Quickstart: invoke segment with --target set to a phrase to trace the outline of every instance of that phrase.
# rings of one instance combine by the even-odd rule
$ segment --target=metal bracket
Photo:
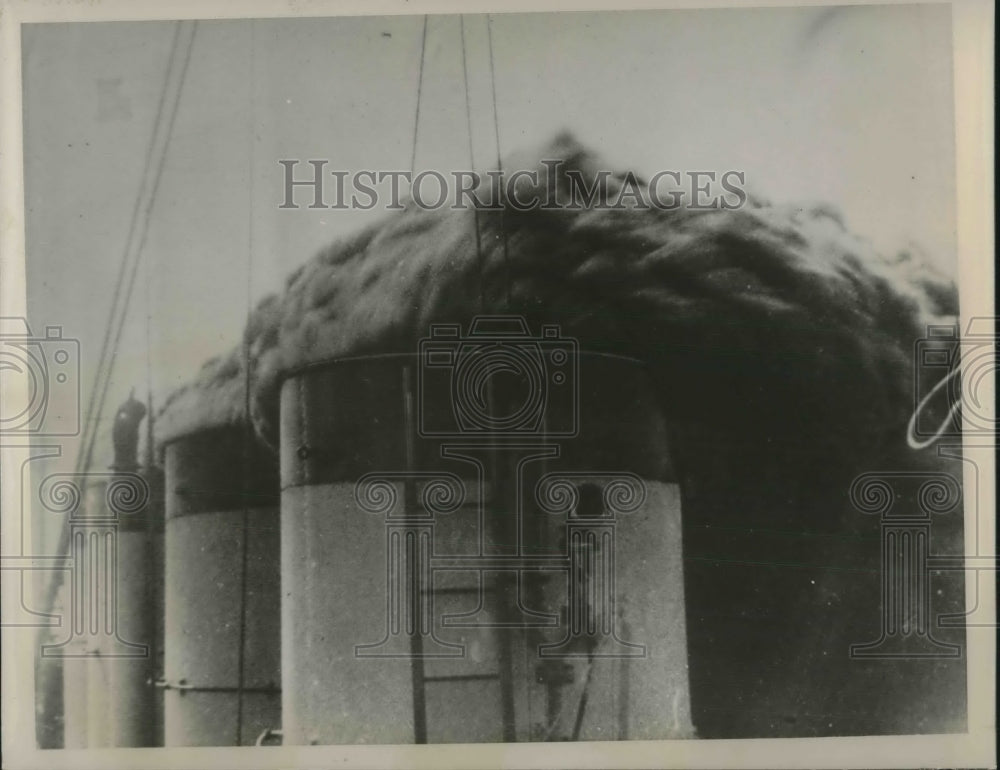
[[[186,679],[182,678],[175,682],[169,682],[164,677],[153,682],[154,687],[165,690],[178,690],[182,695],[186,692],[237,693],[241,692],[255,694],[280,694],[280,688],[271,683],[264,686],[255,687],[201,686],[188,684]]]
[[[283,731],[279,728],[265,728],[257,738],[255,742],[255,746],[279,746],[283,744]]]

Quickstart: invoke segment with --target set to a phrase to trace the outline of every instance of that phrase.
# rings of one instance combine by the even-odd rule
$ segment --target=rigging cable
[[[578,741],[582,726],[584,717],[594,670],[594,656],[592,651],[588,655],[588,661],[586,671],[586,678],[582,693],[579,700],[571,738],[572,741]]]
[[[95,431],[88,448],[87,467],[92,457],[92,452],[96,435],[96,426],[100,421],[105,403],[108,388],[111,382],[110,373],[114,366],[117,355],[117,351],[131,299],[137,274],[138,260],[144,249],[147,241],[152,210],[156,200],[177,115],[179,103],[192,53],[194,40],[197,29],[197,21],[193,21],[184,60],[179,77],[179,81],[171,105],[170,113],[166,128],[166,134],[154,177],[151,191],[143,210],[143,220],[139,230],[141,234],[135,257],[132,261],[121,317],[111,348],[107,374],[100,397],[97,403],[97,413],[94,420]]]
[[[427,717],[425,679],[425,672],[422,654],[422,641],[419,634],[414,634],[411,638],[411,656],[410,665],[411,671],[414,744],[427,744]],[[413,199],[413,182],[415,171],[422,89],[425,61],[428,24],[428,16],[424,15],[422,29],[416,100],[413,133],[410,170],[411,200]],[[409,369],[403,368],[403,392],[404,425],[411,426],[412,408]],[[412,434],[407,430],[405,443],[406,467],[411,470],[414,460],[414,448],[412,444]],[[415,490],[412,485],[412,481],[408,481],[404,496],[404,508],[409,510],[410,501],[415,497]]]
[[[151,350],[152,304],[152,279],[153,261],[149,254],[143,254],[142,258],[144,271],[145,327],[145,364],[147,384],[146,403],[146,442],[144,462],[147,485],[159,487],[160,481],[155,470],[153,371]],[[157,610],[161,593],[158,583],[151,575],[147,575],[144,593],[146,605],[144,609],[148,640],[148,654],[146,660],[146,685],[152,688],[160,675],[159,666],[161,659],[159,652],[159,644],[163,623]],[[144,550],[148,570],[162,569],[163,565],[157,557],[156,530],[163,517],[162,499],[159,494],[150,494],[147,502]],[[149,725],[148,741],[151,746],[157,742],[156,731],[153,725]]]
[[[469,152],[470,171],[474,170],[475,164],[469,86],[464,15],[459,16],[460,23],[465,104]],[[480,313],[485,313],[485,276],[483,250],[482,249],[478,207],[473,203],[473,213],[476,251],[477,256],[479,277],[479,307]]]
[[[428,17],[426,14],[423,19],[422,37],[419,63],[416,102],[414,121],[412,145],[410,169],[411,173],[411,186],[413,182],[413,176],[415,172],[415,164],[417,148],[420,111],[422,96],[422,90],[428,22]]]
[[[94,440],[97,427],[92,419],[97,409],[97,401],[106,370],[109,366],[107,357],[110,346],[112,330],[116,325],[122,288],[129,263],[133,257],[132,246],[143,205],[144,193],[148,184],[151,162],[163,122],[162,117],[179,47],[181,28],[178,22],[174,32],[165,75],[153,123],[153,131],[145,158],[138,191],[130,220],[124,248],[102,341],[94,383],[90,393],[84,422],[83,451],[78,454],[76,471],[81,472],[90,466]]]
[[[249,522],[250,479],[253,450],[254,433],[251,420],[251,406],[252,364],[250,346],[250,332],[252,317],[252,290],[254,245],[254,157],[256,129],[255,76],[255,22],[251,19],[249,23],[249,65],[248,76],[249,106],[248,185],[246,308],[246,322],[241,349],[244,371],[244,400],[242,461],[242,507],[240,569],[240,590],[237,659],[237,702],[234,746],[242,745],[243,720],[244,716],[248,561],[250,527]]]
[[[504,741],[516,741],[516,727],[513,685],[513,654],[512,641],[508,633],[501,633],[499,641],[499,661],[502,671],[500,676],[502,733]],[[464,16],[460,16],[460,25],[466,114],[469,145],[470,169],[475,166],[468,73]],[[485,273],[478,208],[474,205],[475,240],[480,287],[479,296],[479,309],[481,314],[485,313]],[[490,435],[490,443],[493,447],[490,464],[492,478],[495,482],[501,477],[497,451],[496,435]],[[491,413],[496,413],[496,396],[493,380],[486,380],[486,395]],[[498,611],[500,617],[508,620],[512,615],[511,608],[502,601]],[[491,46],[491,78],[494,84],[494,123],[496,126],[495,99],[495,81],[493,75]],[[509,306],[509,273],[505,282],[507,302]],[[519,591],[519,582],[516,576],[513,582],[515,592]],[[501,590],[499,594],[506,596],[506,592]],[[501,231],[503,221],[501,208]]]
[[[174,123],[194,43],[197,21],[193,21],[177,86],[168,109],[167,104],[181,46],[181,33],[186,22],[177,22],[169,56],[164,82],[154,119],[153,132],[148,146],[138,193],[133,210],[98,361],[98,367],[85,414],[83,444],[77,457],[76,470],[78,474],[86,471],[92,463],[94,448],[115,361],[137,274],[139,259],[146,242],[150,217],[160,183]],[[53,609],[64,574],[60,573],[50,581],[45,605]],[[57,553],[62,554],[69,550],[70,529],[64,528],[61,533]],[[166,138],[160,141],[163,130],[165,108],[169,115],[166,124]],[[150,170],[155,164],[156,168],[151,187],[149,183]],[[137,228],[141,235],[138,246],[133,248]],[[148,188],[149,192],[144,202],[144,193]]]
[[[496,158],[498,179],[502,179],[503,167],[501,153],[501,143],[498,117],[492,27],[493,14],[487,14],[487,31],[490,71],[492,102],[496,143]],[[500,228],[502,243],[503,262],[505,274],[505,297],[506,309],[510,311],[511,299],[511,279],[508,249],[508,242],[505,223],[506,200],[500,206]]]

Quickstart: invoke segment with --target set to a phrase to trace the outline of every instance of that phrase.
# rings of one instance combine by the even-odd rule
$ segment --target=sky
[[[540,146],[566,128],[617,168],[651,175],[661,170],[744,170],[748,189],[777,202],[829,202],[842,211],[849,227],[887,254],[915,243],[945,272],[955,270],[955,178],[950,11],[945,5],[493,15],[492,20],[499,142],[503,154]],[[283,159],[327,159],[331,169],[405,170],[410,168],[423,17],[199,21],[127,325],[117,355],[106,415],[134,388],[144,395],[149,370],[156,402],[192,377],[204,360],[237,345],[249,302],[282,288],[286,276],[323,246],[385,215],[385,211],[283,210]],[[131,214],[138,190],[175,28],[171,21],[26,25],[22,38],[28,310],[34,329],[54,324],[81,341],[81,379],[85,401],[91,386]],[[470,167],[459,16],[429,17],[416,156],[417,169],[458,170]],[[465,24],[475,168],[493,167],[496,153],[485,16],[468,15]]]

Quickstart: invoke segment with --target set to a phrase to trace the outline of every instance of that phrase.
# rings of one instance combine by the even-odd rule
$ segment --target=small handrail
[[[254,745],[258,747],[271,745],[274,746],[280,746],[283,742],[283,731],[279,728],[265,728],[257,738]],[[268,743],[269,739],[273,742]]]

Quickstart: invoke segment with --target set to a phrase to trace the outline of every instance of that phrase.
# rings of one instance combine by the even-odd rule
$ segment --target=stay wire
[[[154,426],[153,369],[151,350],[152,304],[152,280],[153,260],[147,253],[143,257],[144,274],[145,278],[144,296],[146,309],[145,322],[145,363],[147,383],[146,403],[147,408],[146,423],[146,441],[145,464],[151,473],[155,461]]]
[[[142,256],[144,277],[145,323],[145,364],[147,385],[146,402],[146,444],[144,460],[146,483],[155,487],[160,484],[155,468],[153,374],[151,348],[152,306],[152,281],[153,261],[148,253]],[[161,620],[156,609],[159,603],[159,591],[156,580],[146,579],[144,595],[146,605],[144,609],[150,631],[147,638],[149,648],[146,663],[146,683],[150,688],[159,677],[159,652],[157,647],[160,636]],[[157,519],[163,515],[159,495],[150,497],[147,503],[144,551],[150,569],[159,569],[157,556],[156,537]]]
[[[496,158],[498,178],[502,179],[503,167],[501,153],[501,141],[498,116],[492,26],[493,19],[492,14],[487,14],[487,31],[491,85],[492,103],[496,144]],[[506,309],[510,311],[511,299],[511,276],[509,262],[508,241],[505,223],[506,200],[500,206],[500,228],[502,243],[502,250],[505,275],[505,295]]]
[[[417,653],[410,660],[412,688],[412,702],[414,729],[414,741],[419,744],[426,743],[426,696],[424,687],[425,677],[422,659],[419,654],[419,636],[413,636],[411,652]],[[410,167],[410,196],[413,197],[413,181],[415,170],[423,82],[428,24],[428,16],[424,14],[422,29],[415,111],[414,118]],[[407,451],[407,465],[412,464],[412,446]],[[404,393],[409,393],[409,387],[405,380],[407,373],[404,369]],[[300,414],[300,427],[305,417]],[[409,412],[404,399],[404,411]],[[410,425],[409,415],[404,424]],[[304,400],[300,398],[298,403],[303,404]]]
[[[144,221],[148,226],[148,214],[155,196],[155,184],[147,207],[143,205],[144,194],[147,189],[154,155],[163,127],[163,116],[178,55],[183,22],[177,22],[175,29],[153,125],[153,130],[146,154],[138,192],[130,221],[98,360],[98,367],[84,416],[83,446],[77,457],[76,473],[86,472],[92,463],[94,448],[116,354],[114,348],[120,340],[134,285],[141,248],[133,249],[136,231],[145,208],[146,216]],[[60,572],[49,584],[46,606],[54,608],[57,594],[63,582],[64,573]],[[63,528],[56,553],[67,553],[69,549],[69,528]],[[126,273],[130,273],[123,306],[119,307],[122,300],[122,289],[126,282]],[[185,63],[185,72],[193,43],[193,31]],[[165,147],[159,166],[161,172],[166,151]],[[112,344],[112,331],[115,327],[114,340]],[[178,88],[177,100],[181,94]]]
[[[411,174],[411,186],[415,169],[420,113],[426,46],[428,23],[428,16],[424,15],[423,22],[420,55],[418,73],[418,79],[412,143],[410,168]]]
[[[141,256],[147,241],[151,215],[160,185],[178,110],[179,103],[190,61],[197,28],[197,21],[192,21],[192,29],[180,75],[175,98],[172,104],[166,130],[166,139],[156,170],[150,195],[144,207],[142,224],[140,228],[141,235],[136,254]],[[138,259],[134,259],[131,266],[121,316],[111,349],[108,373],[97,404],[98,408],[94,421],[95,425],[100,423],[111,379],[110,375],[116,361],[117,351],[134,288],[137,273]],[[91,459],[96,429],[87,452],[88,467]]]
[[[254,164],[256,133],[255,66],[256,60],[255,51],[256,41],[254,20],[250,20],[249,33],[249,69],[248,86],[249,96],[248,199],[247,236],[248,241],[246,291],[246,324],[242,344],[242,354],[244,369],[244,424],[242,490],[243,494],[240,579],[239,636],[237,659],[238,680],[237,685],[237,711],[235,745],[242,745],[244,714],[246,653],[247,591],[249,560],[250,513],[249,509],[250,491],[250,478],[253,453],[254,434],[251,417],[252,367],[249,332],[252,318],[254,241]]]
[[[459,16],[460,23],[465,106],[469,153],[470,172],[475,166],[475,160],[471,114],[471,107],[468,72],[467,55],[464,15]],[[479,279],[479,309],[481,314],[485,312],[485,276],[484,257],[482,248],[478,206],[473,204],[473,213],[475,240]]]
[[[108,365],[108,358],[112,329],[116,326],[121,292],[132,253],[132,247],[142,208],[144,195],[148,182],[152,158],[163,123],[163,112],[179,48],[181,25],[179,21],[175,27],[163,83],[153,123],[153,130],[146,153],[138,191],[133,208],[107,320],[98,360],[98,366],[84,419],[84,451],[78,455],[77,472],[85,471],[91,464],[94,439],[98,427],[91,421],[97,409],[97,400]]]
[[[98,405],[98,409],[94,422],[95,428],[88,451],[88,467],[101,418],[106,401],[112,373],[134,290],[140,262],[146,261],[148,269],[148,256],[144,261],[144,255],[152,212],[160,185],[188,69],[190,62],[198,22],[192,22],[191,31],[175,95],[170,110],[162,152],[159,156],[151,190],[145,205],[140,229],[141,237],[132,263],[120,319],[114,338],[106,377]],[[152,398],[150,389],[147,435],[152,440]],[[152,543],[149,524],[147,530],[147,553],[150,553]],[[148,347],[149,341],[147,325],[147,363],[150,355]],[[149,665],[153,665],[154,657],[150,649]],[[155,645],[155,637],[149,641]],[[154,672],[148,668],[147,675]],[[151,452],[151,447],[147,447],[147,452]]]

